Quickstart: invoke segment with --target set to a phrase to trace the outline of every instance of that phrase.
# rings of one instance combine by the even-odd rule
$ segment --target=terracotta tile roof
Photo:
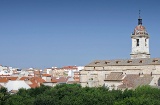
[[[123,84],[118,86],[118,88],[127,88],[125,87],[130,88],[134,87],[134,82],[138,77],[139,79],[139,75],[137,74],[129,74],[124,78],[123,83]]]
[[[17,80],[18,77],[7,77],[9,81],[10,80]]]
[[[51,82],[56,83],[58,82],[55,80],[51,80]]]
[[[0,83],[4,83],[8,82],[8,79],[4,77],[2,78],[0,78]]]
[[[64,67],[62,68],[64,69],[79,69],[75,66],[66,66]]]
[[[42,76],[46,77],[50,77],[52,75],[48,74],[42,74]]]
[[[60,77],[58,78],[54,77],[53,76],[51,80],[56,82],[59,83],[66,83],[68,79],[69,78],[64,77]]]
[[[5,83],[9,81],[7,80],[17,80],[18,77],[0,77],[0,81],[1,83]]]
[[[33,77],[30,79],[35,79],[40,78],[42,77]]]
[[[29,84],[30,87],[33,88],[39,87],[40,86],[36,83],[32,83],[34,84]]]
[[[38,79],[36,79],[38,83],[41,83],[46,82],[44,79],[40,78]]]
[[[30,81],[33,83],[29,85],[31,88],[39,87],[39,84],[46,82],[45,80],[40,77],[33,77],[29,79],[31,80]]]
[[[40,77],[33,77],[29,80],[33,83],[40,83],[47,82],[45,80]]]
[[[118,88],[136,88],[138,86],[143,85],[147,85],[152,81],[153,77],[150,75],[145,75],[142,77],[138,76],[140,75],[133,74],[129,74],[124,78],[123,83],[123,84],[118,86]]]
[[[152,76],[148,74],[149,75],[143,75],[143,77],[141,77],[137,78],[134,82],[134,87],[136,87],[142,85],[146,85],[150,84],[151,80],[152,82],[153,77]]]
[[[33,83],[31,84],[36,84],[36,81],[34,79],[30,79],[30,81]]]
[[[109,81],[122,80],[124,76],[123,73],[124,72],[112,72],[107,76],[108,77],[104,80]]]

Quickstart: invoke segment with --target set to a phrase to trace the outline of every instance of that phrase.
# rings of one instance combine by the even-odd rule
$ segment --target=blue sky
[[[138,14],[139,8],[141,11],[141,16],[143,20],[143,24],[146,28],[150,36],[150,49],[151,57],[160,57],[160,13],[159,15],[160,5],[159,7],[160,1],[158,0],[0,0],[0,63],[4,66],[10,66],[24,68],[32,67],[39,68],[45,68],[49,67],[56,66],[60,67],[70,65],[85,65],[89,63],[94,60],[101,59],[99,60],[112,59],[123,59],[130,58],[131,46],[131,40],[130,36],[134,29],[137,24]]]

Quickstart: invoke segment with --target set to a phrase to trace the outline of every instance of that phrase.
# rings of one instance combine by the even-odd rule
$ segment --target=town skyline
[[[61,67],[69,65],[85,66],[87,64],[91,61],[99,59],[105,60],[106,59],[124,59],[130,58],[131,48],[131,34],[137,24],[138,14],[139,10],[141,10],[141,17],[143,20],[143,24],[146,28],[150,36],[150,50],[151,58],[160,57],[160,49],[156,47],[160,44],[159,38],[160,40],[160,15],[157,13],[160,9],[158,0],[151,1],[139,0],[132,1],[122,0],[120,3],[115,0],[107,0],[109,1],[101,0],[99,1],[93,0],[84,1],[86,0],[77,1],[71,0],[67,1],[63,0],[57,1],[49,1],[29,0],[23,1],[17,0],[11,1],[13,0],[4,1],[6,0],[1,0],[0,3],[0,34],[1,38],[0,45],[1,49],[0,60],[0,64],[14,67],[25,68],[31,67],[40,68],[44,68],[56,66]]]

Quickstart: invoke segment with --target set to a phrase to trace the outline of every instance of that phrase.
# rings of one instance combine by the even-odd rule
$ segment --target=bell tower
[[[140,16],[140,10],[139,12],[138,24],[135,28],[134,31],[131,36],[132,42],[132,50],[130,55],[131,57],[131,59],[146,58],[150,58],[149,47],[149,35],[146,30],[144,26],[142,26],[142,18]]]

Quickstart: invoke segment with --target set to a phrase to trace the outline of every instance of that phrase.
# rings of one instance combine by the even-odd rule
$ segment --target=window
[[[117,64],[121,61],[116,61],[116,65]]]
[[[142,60],[140,60],[139,63],[142,63]]]
[[[129,60],[128,59],[127,63],[131,63],[133,61]]]
[[[105,61],[105,64],[107,64],[111,62]]]
[[[159,60],[155,59],[151,62],[157,63],[158,61]]]
[[[95,64],[101,63],[99,62],[95,62]]]
[[[139,46],[139,39],[136,39],[137,44],[135,45],[138,46]]]
[[[145,39],[145,46],[147,46],[147,39]]]

